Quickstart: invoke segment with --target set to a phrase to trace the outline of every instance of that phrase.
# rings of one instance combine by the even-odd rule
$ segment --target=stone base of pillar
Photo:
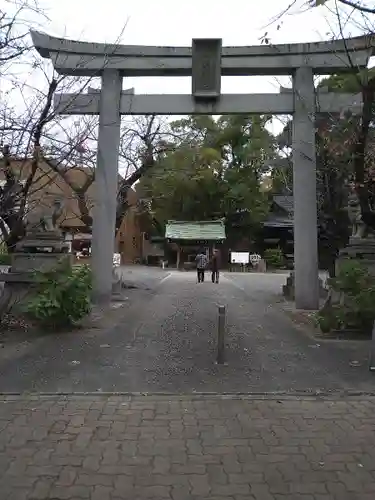
[[[282,293],[284,297],[288,300],[294,301],[295,299],[295,275],[294,271],[292,272],[291,272],[286,281],[286,284],[282,286]],[[328,294],[328,290],[323,286],[323,281],[320,277],[318,280],[319,286],[319,296],[322,300],[326,298]]]
[[[112,301],[121,301],[123,297],[124,286],[122,277],[121,273],[117,273],[118,267],[114,267],[113,270],[112,275],[113,279],[112,286]]]

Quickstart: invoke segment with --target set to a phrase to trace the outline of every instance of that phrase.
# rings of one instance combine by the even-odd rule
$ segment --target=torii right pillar
[[[293,185],[294,207],[294,255],[295,301],[297,309],[314,310],[319,309],[319,279],[318,256],[317,198],[316,191],[316,157],[315,134],[315,94],[313,69],[307,66],[296,69],[293,76],[294,104],[294,113],[292,139],[293,155]]]

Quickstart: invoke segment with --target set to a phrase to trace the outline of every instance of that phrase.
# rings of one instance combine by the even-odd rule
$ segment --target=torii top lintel
[[[74,41],[55,37],[36,31],[31,31],[33,44],[42,57],[51,59],[56,71],[61,74],[84,76],[100,75],[104,69],[117,69],[125,76],[192,76],[192,47],[169,47],[120,45]],[[295,69],[302,66],[310,66],[316,74],[323,75],[346,71],[353,71],[367,67],[370,56],[375,55],[375,37],[365,36],[342,40],[321,42],[275,45],[223,47],[221,53],[221,74],[225,76],[248,75],[273,75],[290,74]]]

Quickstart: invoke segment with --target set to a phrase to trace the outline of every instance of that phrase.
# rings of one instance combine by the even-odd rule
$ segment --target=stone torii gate
[[[120,115],[146,115],[153,114],[176,115],[205,114],[293,114],[294,228],[295,290],[296,308],[316,310],[319,303],[318,280],[315,121],[315,113],[341,112],[346,109],[357,109],[361,104],[361,96],[315,91],[313,76],[365,69],[373,51],[368,38],[362,37],[338,41],[267,46],[222,47],[221,39],[194,39],[191,47],[128,46],[81,42],[55,38],[33,30],[31,34],[34,45],[42,57],[51,59],[58,74],[88,77],[101,76],[101,91],[78,94],[61,94],[55,96],[55,107],[60,114],[99,114],[99,130],[97,164],[95,181],[96,197],[93,222],[92,261],[94,280],[94,295],[97,301],[106,302],[110,300],[112,289],[112,264],[115,235],[116,196],[118,185],[118,157],[120,134]],[[272,94],[221,94],[221,75],[228,76],[273,75],[293,75],[293,91]],[[192,95],[136,95],[131,91],[122,91],[122,77],[192,76]]]

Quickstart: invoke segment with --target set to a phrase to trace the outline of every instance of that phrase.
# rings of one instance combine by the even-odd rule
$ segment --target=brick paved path
[[[187,397],[148,396],[139,397],[86,395],[66,397],[9,397],[0,401],[0,494],[1,500],[63,500],[127,500],[155,499],[193,500],[373,500],[375,496],[375,398],[320,399],[271,399],[267,400],[205,396]]]

